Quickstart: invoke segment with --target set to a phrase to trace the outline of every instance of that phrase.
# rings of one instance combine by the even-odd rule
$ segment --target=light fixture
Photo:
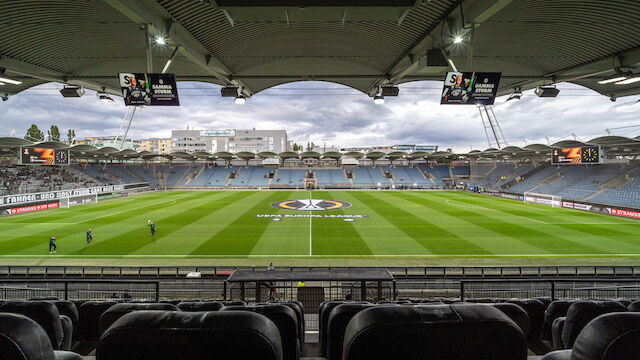
[[[235,98],[239,96],[239,88],[236,86],[226,86],[221,88],[221,96],[224,97],[233,97]]]
[[[450,66],[453,71],[458,72],[457,68],[455,64],[451,58],[448,58],[447,61],[448,62]]]
[[[246,98],[244,96],[240,95],[235,98],[235,104],[242,105],[246,103]]]
[[[60,94],[61,93],[63,97],[79,97],[84,96],[85,92],[84,88],[76,86],[65,86],[64,88],[60,90]]]
[[[111,98],[108,94],[104,93],[97,93],[97,98],[102,102],[108,103],[113,102],[115,102],[113,98]]]
[[[18,80],[15,80],[6,76],[7,75],[4,74],[0,75],[0,82],[4,83],[15,85],[19,85],[23,83],[22,82]]]
[[[7,85],[4,83],[0,82],[0,86]]]
[[[453,41],[454,44],[459,44],[463,42],[463,37],[459,36],[456,36]]]
[[[522,92],[518,91],[512,93],[509,97],[505,102],[507,102],[511,100],[520,100],[522,96]]]
[[[619,76],[621,77],[617,77],[598,81],[598,84],[606,84],[618,82],[624,80],[628,79],[627,78],[626,76]]]
[[[155,39],[155,43],[158,45],[166,45],[166,39],[162,36],[156,36]]]
[[[535,94],[539,97],[557,97],[560,91],[559,89],[558,89],[553,85],[549,86],[538,86],[534,91]]]
[[[162,73],[166,73],[166,72],[170,66],[172,62],[172,59],[168,59],[162,71]]]
[[[399,88],[396,86],[382,86],[381,89],[381,95],[384,96],[398,96],[399,94]]]
[[[616,82],[615,85],[626,85],[638,82],[640,82],[640,77],[634,77],[622,81]],[[1,78],[0,78],[1,81],[3,79]]]
[[[374,104],[379,104],[377,105],[384,104],[384,97],[381,95],[377,95],[375,96],[374,97]]]

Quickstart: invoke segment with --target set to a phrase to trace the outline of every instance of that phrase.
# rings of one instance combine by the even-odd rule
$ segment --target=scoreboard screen
[[[48,147],[39,147],[22,147],[20,151],[21,153],[19,158],[22,165],[69,165],[70,161],[68,149],[56,149]]]
[[[581,147],[558,149],[552,150],[552,164],[600,164],[601,162],[602,153],[599,146],[587,146],[585,147]]]

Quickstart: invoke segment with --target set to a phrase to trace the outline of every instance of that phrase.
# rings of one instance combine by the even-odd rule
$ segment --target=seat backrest
[[[530,320],[528,315],[525,310],[518,305],[511,303],[495,303],[490,305],[496,308],[501,311],[506,315],[519,326],[525,336],[526,337],[530,329]]]
[[[97,341],[99,338],[99,320],[101,315],[113,305],[118,303],[114,301],[86,301],[81,304],[78,310],[79,312],[80,327],[81,339],[88,341]]]
[[[342,300],[332,300],[326,302],[320,307],[319,318],[319,338],[321,345],[321,351],[323,356],[326,356],[327,352],[327,327],[329,315],[332,310],[337,306],[343,303],[348,303],[354,301]]]
[[[99,334],[103,333],[118,319],[128,313],[135,311],[161,310],[174,311],[179,311],[179,309],[174,305],[167,303],[120,303],[112,306],[101,315],[98,322]]]
[[[640,352],[640,313],[610,313],[598,316],[584,327],[578,336],[574,344],[572,351],[572,359],[579,360],[627,360],[638,359]]]
[[[159,311],[140,311],[127,314],[115,322],[101,337],[96,352],[97,360],[172,360],[179,359],[202,360],[244,360],[249,359],[282,360],[281,339],[276,325],[264,315],[246,311],[187,312]]]
[[[549,304],[545,311],[544,315],[543,326],[541,334],[541,340],[552,340],[552,329],[553,321],[557,318],[566,316],[568,310],[570,306],[576,300],[555,300]]]
[[[525,299],[521,300],[508,300],[504,302],[513,303],[519,306],[524,309],[529,317],[530,323],[529,333],[527,335],[527,340],[532,341],[539,341],[541,333],[544,320],[544,314],[546,307],[540,300],[536,299]]]
[[[26,316],[34,321],[43,328],[49,339],[54,349],[61,349],[62,344],[64,337],[64,333],[59,311],[53,303],[49,301],[8,301],[0,306],[0,312],[16,313]]]
[[[252,311],[263,315],[270,319],[275,324],[279,331],[282,344],[283,360],[296,360],[300,355],[300,351],[299,330],[297,321],[297,317],[294,310],[283,304],[261,304],[253,306],[227,306],[220,310],[224,312],[231,311]]]
[[[47,334],[36,322],[23,315],[11,313],[0,313],[0,356],[2,359],[21,360],[54,360],[54,352]]]
[[[362,304],[349,303],[336,306],[330,313],[327,328],[327,356],[328,360],[342,360],[342,349],[345,331],[349,322],[358,312],[377,305],[369,304]]]
[[[564,325],[563,324],[561,339],[566,349],[572,348],[575,341],[581,331],[590,321],[603,314],[615,312],[626,312],[627,308],[623,305],[614,301],[576,301],[568,309]]]
[[[300,343],[301,348],[304,341],[305,328],[304,313],[304,309],[302,303],[296,300],[292,301],[270,301],[267,303],[274,304],[281,304],[290,307],[296,313],[298,324],[298,331]]]
[[[524,335],[518,326],[501,311],[491,306],[475,304],[451,304],[453,305],[399,306],[374,307],[362,310],[353,317],[347,326],[343,347],[343,359],[405,359],[409,360],[426,359],[440,360],[451,359],[500,360],[526,360],[527,350]]]
[[[209,311],[217,311],[223,308],[224,304],[220,302],[214,301],[196,302],[188,301],[184,301],[186,302],[181,302],[176,305],[180,311],[194,312]]]
[[[635,301],[629,304],[627,308],[628,308],[629,311],[634,312],[640,312],[640,300],[636,301]]]

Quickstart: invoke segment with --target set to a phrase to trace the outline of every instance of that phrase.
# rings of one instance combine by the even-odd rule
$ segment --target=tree
[[[68,143],[70,144],[74,141],[76,136],[75,134],[75,130],[69,129],[67,133]]]
[[[44,140],[44,133],[34,124],[33,123],[29,129],[28,129],[24,138],[27,140],[36,142]]]
[[[294,143],[293,146],[292,150],[298,152],[296,151],[301,151],[303,149],[301,145],[299,145],[296,143]]]
[[[59,129],[56,125],[52,125],[50,128],[50,130],[48,132],[48,140],[51,141],[60,141],[60,134]]]

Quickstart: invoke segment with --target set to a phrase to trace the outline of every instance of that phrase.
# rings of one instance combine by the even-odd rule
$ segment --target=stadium
[[[495,359],[500,360],[637,359],[640,352],[640,126],[637,122],[640,91],[640,3],[634,0],[378,0],[374,1],[130,0],[34,1],[0,1],[0,119],[0,240],[0,351],[2,359],[274,359]],[[44,121],[69,130],[66,142],[55,125],[46,134],[37,127]],[[589,126],[598,126],[599,134],[583,136]],[[311,127],[334,138],[312,137]],[[510,132],[536,140],[510,140]],[[76,139],[74,127],[92,134]],[[94,107],[98,100],[113,108]]]

